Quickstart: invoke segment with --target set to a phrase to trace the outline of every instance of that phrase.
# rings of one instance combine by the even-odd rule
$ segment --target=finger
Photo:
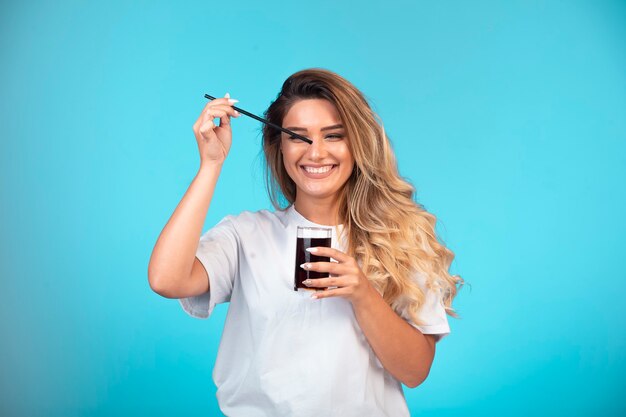
[[[330,262],[309,262],[301,265],[302,268],[306,270],[311,270],[319,272],[327,272],[331,273],[335,275],[340,275],[345,274],[350,272],[345,264]]]
[[[233,117],[238,117],[240,112],[236,112],[238,111],[234,109],[234,103],[238,101],[238,100],[229,99],[228,98],[226,102],[219,102],[214,105],[211,102],[209,107],[207,107],[207,111],[209,109],[217,108],[225,111]]]
[[[222,110],[213,108],[205,108],[202,113],[196,122],[194,127],[199,126],[199,127],[204,126],[207,122],[214,127],[213,120],[214,119],[221,116],[226,110]]]
[[[316,299],[317,299],[333,297],[350,295],[346,289],[342,288],[336,288],[338,289],[333,289],[322,291],[317,291],[310,297]]]
[[[200,125],[199,131],[201,132],[209,130],[213,130],[215,128],[215,124],[212,118],[210,118],[206,120]]]
[[[221,119],[225,117],[229,117],[229,113],[231,113],[235,110],[231,107],[225,106],[226,107],[221,107],[209,108],[205,113],[201,121],[201,124],[206,124],[204,123],[211,122],[215,127],[214,119],[219,118]]]
[[[228,108],[232,110],[229,110],[234,113],[239,114],[237,111],[232,108],[235,103],[239,101],[237,100],[226,98],[219,98],[208,102],[203,109],[198,119],[201,123],[207,118],[207,114],[211,109],[216,108],[220,108],[224,110]],[[217,115],[213,118],[218,117]]]
[[[222,98],[217,98],[208,102],[205,107],[216,105],[233,105],[238,102],[239,102],[239,100],[233,99],[226,97]]]
[[[230,117],[238,117],[240,114],[235,110],[231,107],[228,106],[224,107],[220,107],[218,111],[214,112],[211,109],[210,112],[213,112],[209,118],[215,118],[220,117],[220,122],[219,127],[226,127],[230,126]]]
[[[206,103],[199,116],[199,118],[203,117],[208,109],[218,106],[230,106],[239,100],[233,100],[229,102],[229,98],[217,98]]]
[[[308,287],[316,288],[319,287],[343,287],[347,285],[346,280],[342,277],[331,277],[329,278],[316,278],[308,279],[302,282]]]
[[[348,262],[353,259],[353,258],[346,254],[338,250],[333,248],[323,247],[314,247],[308,248],[306,250],[318,256],[329,256],[338,261],[339,262]]]
[[[212,106],[207,108],[206,110],[209,111],[213,109],[218,109],[226,111],[232,114],[238,113],[237,112],[232,105],[215,105],[217,106]]]
[[[198,130],[200,137],[209,138],[214,138],[215,133],[213,131],[215,127],[215,125],[212,119],[209,119],[201,124]]]
[[[224,117],[228,115],[227,111],[226,110],[218,109],[209,109],[205,115],[203,119],[203,123],[204,122],[210,121],[214,123],[214,119]]]
[[[241,114],[231,107],[227,107],[225,111],[226,111],[226,115],[221,116],[220,118],[220,122],[219,127],[230,127],[230,117],[236,117],[234,118],[241,116],[239,115]]]
[[[230,115],[228,114],[225,115],[220,117],[219,127],[222,128],[230,128]]]
[[[214,130],[217,126],[217,125],[214,120],[215,118],[220,117],[220,116],[225,114],[225,112],[217,112],[219,113],[209,114],[205,115],[201,123],[200,127],[200,131]]]
[[[215,118],[220,117],[224,114],[228,114],[232,116],[239,113],[231,106],[214,106],[216,107],[211,107],[207,109],[205,113],[205,117],[210,117]]]

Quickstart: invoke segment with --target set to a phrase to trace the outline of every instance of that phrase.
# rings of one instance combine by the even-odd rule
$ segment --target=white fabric
[[[216,304],[230,302],[213,374],[219,406],[225,415],[237,417],[276,416],[339,416],[343,417],[382,416],[401,417],[409,414],[400,383],[385,370],[369,345],[357,322],[349,300],[337,297],[315,300],[310,298],[310,293],[294,292],[296,226],[322,226],[311,222],[298,213],[293,205],[286,210],[273,212],[265,210],[255,212],[244,211],[239,216],[227,216],[201,237],[196,255],[206,269],[210,283],[210,292],[199,296],[179,299],[183,309],[194,318],[208,318]],[[427,325],[417,327],[423,333],[446,336],[450,331],[443,304],[435,292],[427,291],[428,301],[421,315]],[[336,230],[333,226],[332,246],[345,252],[345,245],[337,242]]]

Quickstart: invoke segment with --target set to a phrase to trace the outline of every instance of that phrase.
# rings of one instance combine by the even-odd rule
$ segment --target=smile
[[[327,165],[319,167],[305,166],[301,166],[302,169],[307,177],[314,178],[324,178],[328,176],[331,172],[337,165]]]

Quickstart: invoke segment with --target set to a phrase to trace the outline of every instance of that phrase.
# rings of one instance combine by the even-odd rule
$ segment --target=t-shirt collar
[[[286,210],[287,214],[291,221],[295,222],[296,224],[301,225],[315,227],[330,227],[334,228],[334,225],[324,225],[313,222],[307,219],[298,212],[295,208],[295,204],[291,204]],[[339,230],[343,229],[343,224],[338,225]]]

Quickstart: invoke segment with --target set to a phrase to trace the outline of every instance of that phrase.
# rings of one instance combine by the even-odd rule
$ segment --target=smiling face
[[[322,99],[304,99],[294,103],[283,119],[282,126],[312,140],[312,145],[296,138],[291,139],[289,134],[282,132],[281,137],[281,148],[285,169],[296,185],[297,192],[296,199],[301,201],[322,200],[334,199],[352,173],[354,165],[354,161],[345,136],[346,130],[341,124],[340,116],[336,108],[330,101]]]

